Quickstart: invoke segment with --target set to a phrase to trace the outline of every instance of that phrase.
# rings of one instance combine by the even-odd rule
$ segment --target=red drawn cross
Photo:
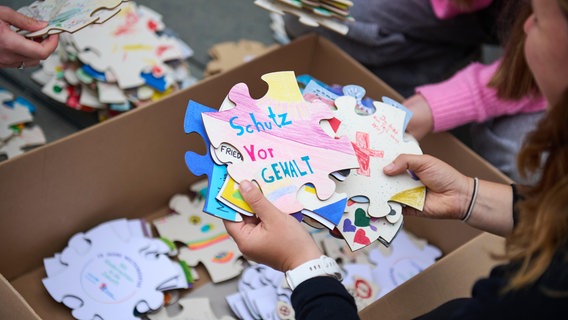
[[[358,175],[370,176],[370,161],[371,157],[377,157],[381,158],[384,157],[384,151],[380,150],[373,150],[369,148],[370,143],[369,140],[369,134],[365,132],[359,132],[359,130],[356,134],[356,142],[352,144],[358,160],[360,166],[357,170]]]

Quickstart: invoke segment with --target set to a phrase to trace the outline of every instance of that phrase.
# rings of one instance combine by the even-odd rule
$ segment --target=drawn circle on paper
[[[283,301],[278,301],[276,308],[277,314],[279,319],[284,320],[291,320],[295,319],[295,312],[291,305],[290,304]]]
[[[131,298],[140,288],[142,284],[142,274],[140,268],[136,262],[128,256],[121,253],[114,252],[100,253],[86,263],[81,273],[80,285],[90,298],[101,303],[108,304],[114,304],[121,303]]]

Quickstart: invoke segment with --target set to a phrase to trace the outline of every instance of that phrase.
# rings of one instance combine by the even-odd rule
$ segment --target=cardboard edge
[[[39,316],[23,298],[19,292],[15,290],[2,274],[0,274],[0,299],[2,302],[3,307],[0,308],[0,319],[9,319],[32,320],[42,320]],[[11,307],[4,307],[9,306]]]

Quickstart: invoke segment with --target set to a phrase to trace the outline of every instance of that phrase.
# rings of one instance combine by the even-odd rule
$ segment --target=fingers
[[[8,23],[9,24],[21,29],[29,31],[36,31],[46,27],[48,23],[44,21],[39,21],[27,16],[20,13],[8,7],[2,6],[0,9],[0,19]]]
[[[47,38],[39,43],[30,39],[24,37],[15,33],[13,35],[14,39],[11,41],[16,41],[13,46],[13,50],[23,56],[27,57],[27,60],[44,60],[57,48],[58,42],[58,35],[52,35]]]
[[[401,154],[396,158],[388,165],[383,168],[383,172],[387,175],[397,175],[405,172],[408,170],[415,170],[424,163],[426,159],[424,155]]]
[[[239,185],[239,189],[241,194],[246,202],[259,218],[265,222],[269,223],[273,213],[281,213],[269,200],[265,198],[261,191],[251,182],[247,180],[243,180]]]

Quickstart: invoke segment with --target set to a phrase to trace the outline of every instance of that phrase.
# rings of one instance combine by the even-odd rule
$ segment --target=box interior
[[[400,101],[401,96],[346,54],[325,39],[314,35],[309,35],[268,53],[244,65],[202,81],[191,87],[171,95],[155,103],[104,122],[0,164],[0,240],[4,245],[4,257],[0,261],[0,272],[17,293],[4,281],[0,287],[0,297],[4,301],[14,300],[19,293],[32,309],[12,302],[3,312],[6,316],[29,310],[25,317],[48,319],[73,319],[69,309],[51,299],[41,284],[44,273],[42,259],[62,250],[71,236],[105,221],[117,218],[150,218],[167,214],[169,198],[176,193],[185,192],[192,182],[205,177],[194,177],[184,163],[184,153],[189,150],[204,153],[204,141],[197,135],[183,133],[183,122],[186,106],[190,99],[213,108],[218,108],[231,87],[239,82],[246,82],[253,98],[260,98],[268,88],[259,76],[274,71],[293,70],[297,74],[309,74],[329,84],[357,84],[365,87],[368,96],[377,99],[384,95]],[[493,181],[508,182],[508,178],[491,166],[448,133],[431,134],[421,141],[422,150],[450,163],[466,174]],[[416,235],[427,239],[447,255],[481,233],[460,222],[405,218],[405,228]]]

